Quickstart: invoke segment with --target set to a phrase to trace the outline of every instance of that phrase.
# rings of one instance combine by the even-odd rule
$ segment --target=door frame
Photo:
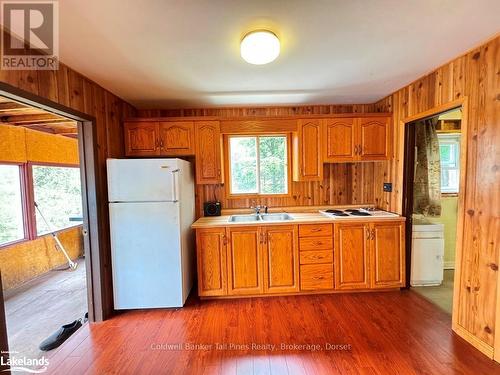
[[[109,314],[109,303],[106,299],[105,289],[104,264],[104,254],[100,251],[101,245],[105,242],[103,221],[99,219],[103,213],[101,202],[107,201],[99,187],[102,177],[99,173],[97,150],[97,140],[96,121],[94,117],[39,96],[30,93],[0,81],[0,95],[27,105],[68,118],[77,122],[78,132],[78,144],[80,160],[80,166],[82,189],[82,204],[84,220],[82,230],[84,241],[86,269],[88,309],[89,321],[98,322],[105,320]],[[5,317],[0,307],[0,331],[4,330]],[[6,347],[7,343],[0,338],[0,349]],[[3,307],[3,294],[0,288],[0,303]]]
[[[468,133],[468,96],[463,98],[449,102],[412,116],[407,117],[402,120],[400,125],[404,131],[404,146],[403,191],[402,213],[406,218],[406,247],[405,251],[406,255],[406,288],[410,288],[412,237],[413,186],[412,179],[413,181],[414,157],[414,149],[410,150],[408,146],[414,143],[414,135],[409,130],[409,124],[417,121],[436,116],[441,113],[460,108],[462,108],[460,154],[460,175],[458,199],[457,224],[457,238],[455,252],[455,269],[453,294],[452,327],[453,331],[459,331],[464,329],[458,325],[457,319],[459,295],[460,291],[459,285],[464,251],[463,246],[465,210],[466,183],[467,179],[467,170],[466,166],[468,157],[467,153]]]

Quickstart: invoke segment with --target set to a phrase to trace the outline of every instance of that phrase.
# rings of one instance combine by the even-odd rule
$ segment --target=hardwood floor
[[[416,293],[410,291],[392,292],[301,296],[205,301],[191,297],[184,309],[136,311],[125,312],[103,323],[86,325],[50,357],[49,373],[56,374],[312,374],[500,374],[500,366],[477,351],[452,332],[450,316]],[[216,343],[234,345],[226,350],[215,347]],[[293,347],[281,348],[281,342]],[[335,350],[326,344],[339,345]],[[252,347],[252,343],[259,344],[263,347]],[[301,344],[303,348],[292,348]]]

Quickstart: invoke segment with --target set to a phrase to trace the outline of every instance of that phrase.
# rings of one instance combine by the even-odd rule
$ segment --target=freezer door
[[[108,191],[109,202],[137,202],[160,201],[177,201],[179,192],[178,181],[179,159],[107,159]]]
[[[114,304],[115,309],[128,309],[174,307],[181,307],[184,301],[182,292],[181,256],[180,247],[179,214],[178,203],[156,202],[148,203],[109,203],[110,215]]]

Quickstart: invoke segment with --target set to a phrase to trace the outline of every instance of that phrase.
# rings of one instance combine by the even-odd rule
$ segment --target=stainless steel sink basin
[[[234,215],[230,216],[229,221],[230,222],[252,222],[259,221],[260,219],[258,215],[253,214],[251,215]]]
[[[293,220],[293,217],[286,213],[274,213],[270,214],[261,214],[257,215],[253,214],[245,215],[233,215],[227,220],[230,222],[245,222],[268,221],[284,221]]]
[[[261,217],[263,221],[282,221],[293,220],[293,217],[286,213],[273,213],[271,214],[265,214],[261,215]]]

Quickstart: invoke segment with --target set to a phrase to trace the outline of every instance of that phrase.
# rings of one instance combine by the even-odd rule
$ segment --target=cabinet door
[[[125,152],[126,156],[152,156],[159,155],[160,149],[158,139],[158,122],[124,122],[125,140]]]
[[[368,237],[370,233],[368,224],[359,223],[346,223],[342,224],[335,224],[334,242],[335,244],[334,250],[335,264],[335,285],[336,289],[366,289],[370,288],[368,246],[369,242]]]
[[[309,120],[298,120],[298,133],[294,140],[294,180],[299,181],[321,181],[323,177],[323,167],[321,141],[321,120],[317,119],[313,119]]]
[[[352,118],[337,118],[335,119],[328,119],[324,120],[324,134],[323,138],[324,142],[323,151],[324,149],[324,162],[347,162],[354,161],[357,156],[358,146],[357,148],[355,137],[356,133],[355,129],[356,119]]]
[[[185,121],[183,122],[161,122],[159,126],[159,133],[161,150],[161,154],[166,156],[173,155],[194,155],[194,123],[189,121]]]
[[[204,122],[197,122],[195,125],[195,135],[196,179],[197,184],[218,184],[223,182],[222,172],[221,157],[220,132],[220,123],[217,121],[206,121]]]
[[[267,226],[262,228],[264,251],[264,289],[265,293],[285,293],[298,291],[298,259],[297,230],[296,226]]]
[[[263,284],[261,246],[262,239],[259,227],[251,226],[245,227],[231,227],[227,228],[228,241],[227,252],[228,276],[228,295],[259,294],[263,293]]]
[[[386,117],[377,117],[373,118],[359,118],[359,136],[360,160],[370,161],[371,160],[386,160],[389,158],[390,136],[390,129],[391,119]]]
[[[405,275],[404,256],[405,247],[404,244],[404,222],[382,222],[372,224],[371,229],[371,247],[370,251],[371,259],[371,288],[381,288],[400,287],[404,286]]]
[[[199,296],[219,296],[227,294],[227,275],[226,252],[226,243],[225,228],[209,228],[207,229],[197,229],[196,234],[197,260],[198,278],[198,290]]]

